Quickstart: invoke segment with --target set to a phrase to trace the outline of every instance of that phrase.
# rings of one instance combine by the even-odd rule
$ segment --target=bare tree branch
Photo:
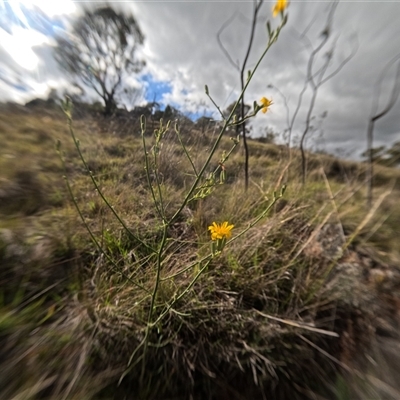
[[[368,167],[366,176],[367,194],[367,207],[371,207],[373,198],[373,165],[374,161],[373,134],[375,122],[383,117],[393,108],[397,101],[400,93],[400,52],[387,63],[375,85],[372,107],[367,132],[367,141]],[[387,104],[382,111],[378,112],[378,106],[382,82],[389,70],[395,62],[398,62],[397,71],[395,77],[391,95]]]
[[[322,34],[323,38],[317,47],[313,49],[310,55],[307,66],[307,74],[304,86],[302,91],[300,94],[298,104],[294,115],[292,119],[292,123],[290,129],[293,129],[294,122],[300,108],[303,96],[309,83],[312,89],[312,94],[307,113],[303,132],[301,136],[300,144],[300,148],[302,163],[302,182],[305,183],[306,177],[306,170],[305,141],[307,135],[310,129],[310,125],[319,89],[325,83],[336,75],[353,57],[357,51],[358,45],[354,46],[348,57],[343,60],[336,69],[335,69],[327,76],[325,76],[332,62],[338,38],[334,40],[330,50],[325,55],[325,60],[321,67],[315,72],[313,70],[316,58],[327,43],[331,34],[333,21],[338,2],[332,3],[332,5],[328,15],[326,26]],[[305,38],[310,43],[309,39],[303,34],[303,41]]]
[[[223,44],[220,37],[222,33],[232,22],[237,15],[237,13],[235,13],[222,25],[217,34],[217,40],[220,47],[226,57],[239,73],[240,77],[241,91],[243,91],[245,84],[245,74],[248,60],[252,47],[254,39],[255,30],[257,23],[257,17],[264,0],[253,0],[253,15],[252,15],[249,41],[246,49],[246,53],[241,66],[237,63],[234,62],[231,56]],[[241,126],[245,155],[245,188],[248,189],[249,175],[248,171],[249,169],[249,154],[247,142],[245,116],[246,112],[246,107],[244,98],[244,94],[240,102],[240,117],[241,123],[236,125],[237,133]]]
[[[230,55],[230,54],[223,44],[220,37],[223,32],[233,21],[236,17],[237,16],[237,12],[235,12],[221,27],[218,31],[217,34],[217,40],[220,47],[222,51],[226,57],[233,67],[239,71],[240,71],[240,66],[236,63],[233,60]]]

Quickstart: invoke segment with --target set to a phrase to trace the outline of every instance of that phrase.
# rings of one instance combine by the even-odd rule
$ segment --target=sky
[[[155,100],[164,107],[169,103],[192,118],[204,115],[219,119],[217,110],[205,93],[204,87],[207,83],[211,97],[224,110],[240,93],[239,72],[230,62],[218,44],[217,36],[222,27],[227,26],[220,34],[220,39],[233,62],[241,65],[248,45],[254,0],[229,1],[219,0],[147,1],[115,1],[110,4],[117,10],[133,13],[145,37],[144,45],[138,54],[146,61],[146,66],[139,75],[129,77],[123,84],[138,89],[134,100],[138,105]],[[380,76],[391,59],[400,53],[400,1],[343,1],[337,5],[331,25],[329,39],[317,58],[313,71],[320,71],[329,51],[333,57],[324,77],[329,77],[352,53],[351,59],[318,89],[312,116],[312,131],[308,134],[307,147],[314,150],[322,150],[356,160],[366,148],[366,134],[369,117],[384,108],[389,99],[396,79],[400,84],[400,77],[396,75],[398,63],[394,63],[381,81]],[[0,101],[14,101],[22,104],[36,97],[45,98],[52,88],[62,92],[72,86],[53,58],[54,36],[68,30],[72,22],[82,14],[82,7],[94,8],[105,4],[92,1],[48,0],[0,1]],[[273,104],[266,114],[259,113],[252,121],[252,136],[262,136],[271,130],[279,135],[280,141],[287,140],[287,128],[299,103],[299,97],[306,81],[307,66],[311,51],[321,43],[332,5],[331,1],[292,1],[287,9],[288,22],[260,65],[245,95],[246,103],[251,104],[264,96],[273,100]],[[266,23],[269,19],[272,30],[280,24],[280,16],[273,18],[272,9],[275,2],[265,0],[259,13],[254,40],[246,70],[253,68],[265,49],[268,39]],[[389,145],[400,140],[400,98],[391,111],[375,124],[374,146]],[[313,91],[308,86],[293,126],[292,140],[295,145],[304,129]]]

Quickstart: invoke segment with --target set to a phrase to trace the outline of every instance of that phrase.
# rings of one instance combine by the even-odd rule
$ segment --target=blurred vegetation
[[[301,154],[294,148],[291,163],[287,169],[288,147],[249,138],[250,158],[250,186],[244,191],[243,156],[237,150],[226,164],[226,184],[218,186],[212,195],[189,206],[170,229],[162,279],[172,275],[208,251],[210,243],[207,227],[214,221],[231,221],[237,230],[248,225],[270,200],[273,192],[286,182],[287,190],[272,212],[214,260],[193,288],[151,332],[144,376],[141,372],[140,355],[132,354],[145,335],[149,302],[137,288],[117,274],[106,257],[97,251],[71,202],[65,185],[63,169],[54,147],[58,139],[66,160],[66,171],[75,198],[91,231],[124,273],[150,289],[154,283],[155,265],[147,249],[127,235],[101,200],[79,160],[60,109],[36,101],[27,106],[1,105],[0,194],[0,314],[1,358],[0,397],[6,399],[224,399],[275,398],[398,399],[397,356],[386,349],[398,347],[398,323],[400,299],[400,251],[398,244],[400,213],[400,169],[375,165],[375,201],[373,209],[365,209],[365,164],[340,160],[325,154],[307,154],[309,181],[301,185]],[[74,127],[81,149],[101,190],[132,231],[154,246],[159,242],[161,231],[147,185],[138,119],[124,110],[107,120],[100,117],[95,107],[75,106]],[[190,168],[173,130],[167,132],[159,158],[168,213],[174,211],[190,181],[186,172]],[[203,162],[213,141],[213,126],[187,124],[181,135],[197,166]],[[157,302],[163,303],[191,280],[195,271],[189,270],[173,279],[162,280]],[[224,137],[220,149],[228,151],[232,141]],[[156,108],[147,117],[151,135],[151,120]]]
[[[395,167],[400,165],[400,142],[395,142],[392,146],[388,148],[385,146],[380,146],[372,149],[372,158],[374,163],[378,163],[387,166],[391,166]],[[369,157],[369,153],[370,152],[366,151],[361,154],[363,158],[367,159]]]

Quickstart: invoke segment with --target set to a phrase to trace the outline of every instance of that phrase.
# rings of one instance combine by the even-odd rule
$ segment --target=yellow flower
[[[234,225],[229,225],[227,221],[226,221],[221,224],[219,224],[215,222],[213,222],[211,226],[208,227],[208,229],[211,233],[211,238],[212,240],[225,239],[223,238],[229,239],[231,236],[231,230],[233,229]]]
[[[288,5],[288,1],[286,0],[277,0],[277,2],[273,8],[273,17],[276,17],[279,13],[284,11],[287,7]]]
[[[262,112],[265,113],[267,112],[269,107],[273,104],[272,100],[270,100],[264,97],[263,96],[260,100],[261,103],[263,108],[262,107]]]

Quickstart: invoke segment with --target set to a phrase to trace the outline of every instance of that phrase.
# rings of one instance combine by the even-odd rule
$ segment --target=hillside
[[[186,193],[212,148],[215,135],[212,131],[183,128],[178,137],[172,123],[159,144],[152,133],[158,123],[149,125],[145,136],[148,154],[157,154],[158,175],[146,169],[139,121],[109,120],[93,112],[74,112],[73,127],[86,167],[81,159],[67,125],[67,118],[58,107],[46,108],[39,104],[26,107],[7,105],[0,106],[0,260],[1,264],[0,311],[1,359],[0,399],[310,399],[396,399],[400,397],[399,374],[400,249],[397,242],[400,232],[400,169],[375,166],[374,204],[370,210],[365,206],[365,165],[320,154],[308,154],[307,184],[301,185],[299,153],[294,149],[289,167],[287,148],[250,139],[250,188],[244,191],[242,150],[239,144],[224,163],[225,183],[207,187],[174,218]],[[233,240],[221,245],[221,252],[211,249],[209,226],[214,222],[233,224]],[[229,137],[224,137],[212,161],[208,175],[234,146]],[[158,258],[156,251],[161,245],[164,250]],[[165,230],[165,220],[174,221]]]

